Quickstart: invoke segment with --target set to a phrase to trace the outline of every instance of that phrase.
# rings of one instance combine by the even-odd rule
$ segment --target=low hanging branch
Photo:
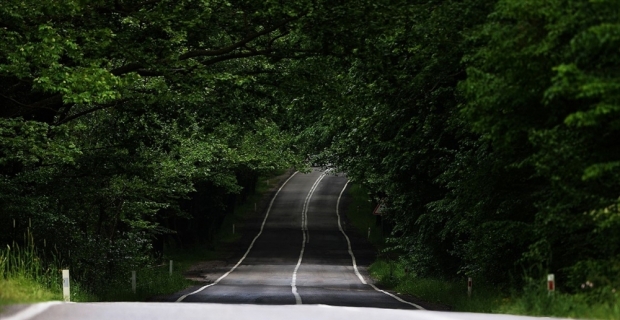
[[[61,120],[57,123],[58,125],[63,124],[80,117],[91,113],[100,110],[115,107],[115,106],[124,101],[118,101],[109,104],[105,104],[99,105],[90,109],[82,111],[66,117]]]
[[[260,37],[268,34],[286,25],[291,22],[299,19],[305,15],[301,15],[299,16],[291,17],[287,19],[280,23],[253,34],[246,38],[228,46],[219,49],[207,50],[198,50],[190,51],[180,56],[178,60],[184,60],[196,57],[207,56],[218,56],[227,54],[232,52],[237,49],[242,47],[254,40]]]

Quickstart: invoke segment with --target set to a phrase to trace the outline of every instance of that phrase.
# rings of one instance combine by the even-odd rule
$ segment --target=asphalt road
[[[423,308],[416,303],[400,301],[393,297],[379,291],[367,283],[368,277],[364,273],[365,268],[353,266],[352,253],[356,254],[356,262],[369,263],[373,254],[370,245],[358,237],[349,237],[353,251],[349,253],[349,245],[343,232],[344,216],[340,214],[341,223],[339,227],[337,208],[347,181],[346,177],[316,169],[308,174],[295,173],[280,189],[266,215],[266,219],[257,223],[254,229],[246,231],[259,235],[239,265],[214,285],[186,290],[171,298],[180,302],[193,302],[284,305],[291,304],[319,304],[339,306],[369,307],[399,309],[418,309]],[[262,233],[260,227],[264,221]]]
[[[94,320],[167,319],[190,320],[196,319],[241,320],[269,319],[274,320],[303,319],[344,319],[367,320],[385,319],[430,320],[457,320],[492,319],[515,320],[536,318],[504,315],[413,310],[430,306],[422,302],[381,291],[370,282],[363,267],[356,267],[353,262],[353,252],[357,262],[363,265],[372,261],[373,251],[363,238],[352,233],[347,237],[338,224],[337,204],[348,180],[341,176],[325,175],[318,170],[308,174],[296,174],[285,183],[273,200],[264,220],[258,219],[254,226],[255,236],[247,240],[249,250],[242,251],[236,263],[223,269],[213,283],[206,286],[191,288],[169,297],[170,302],[146,303],[75,303],[51,302],[9,307],[0,314],[1,320],[67,320],[90,319]]]

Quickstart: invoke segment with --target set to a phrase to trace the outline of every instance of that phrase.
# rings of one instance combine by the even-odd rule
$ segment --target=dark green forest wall
[[[335,163],[353,179],[367,186],[377,200],[385,197],[389,210],[385,217],[395,225],[391,241],[416,275],[449,278],[471,276],[498,284],[521,284],[525,277],[541,278],[548,272],[556,273],[563,290],[575,292],[589,279],[596,279],[601,292],[610,292],[620,284],[617,274],[620,269],[620,214],[618,210],[620,157],[619,113],[620,109],[620,6],[617,1],[526,0],[472,1],[404,1],[374,8],[369,28],[359,27],[365,40],[348,59],[332,59],[322,75],[336,95],[303,96],[308,101],[322,100],[316,123],[304,128],[301,137],[328,162]]]
[[[257,175],[278,168],[303,167],[302,159],[315,154],[343,171],[389,205],[385,218],[393,227],[391,242],[416,275],[448,278],[481,275],[495,283],[506,284],[553,271],[566,291],[576,291],[587,280],[596,279],[597,287],[619,288],[620,254],[620,120],[620,6],[616,0],[485,0],[237,1],[107,0],[27,1],[6,0],[0,8],[0,241],[22,241],[24,231],[29,227],[38,246],[57,244],[76,269],[89,277],[99,256],[112,274],[137,264],[147,264],[161,247],[162,234],[183,245],[209,240],[220,219],[253,188]]]

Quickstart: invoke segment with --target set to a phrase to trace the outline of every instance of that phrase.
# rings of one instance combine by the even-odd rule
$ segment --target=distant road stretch
[[[371,255],[369,244],[358,237],[351,238],[344,231],[343,213],[337,210],[347,183],[346,177],[314,169],[310,174],[296,173],[285,183],[273,199],[265,218],[255,226],[256,237],[243,258],[216,282],[207,286],[184,291],[173,297],[178,302],[199,302],[253,304],[322,304],[338,306],[372,307],[398,309],[423,309],[419,305],[382,292],[368,282],[368,277],[358,270],[354,252],[361,252],[363,261],[367,264]]]
[[[519,320],[536,318],[505,315],[442,312],[419,310],[425,303],[418,301],[413,302],[380,290],[370,283],[364,268],[356,269],[353,258],[362,265],[370,263],[375,255],[372,248],[363,238],[353,235],[345,236],[344,228],[339,228],[337,207],[347,183],[346,178],[314,170],[311,174],[294,174],[283,186],[273,201],[265,219],[256,219],[255,232],[248,250],[232,265],[226,267],[211,285],[191,288],[169,297],[170,302],[146,303],[65,303],[55,302],[41,303],[28,306],[9,306],[0,316],[1,320],[77,320],[81,319],[102,320],[166,319],[187,320],[200,319],[235,320],[344,319],[367,320],[399,319],[408,320]]]

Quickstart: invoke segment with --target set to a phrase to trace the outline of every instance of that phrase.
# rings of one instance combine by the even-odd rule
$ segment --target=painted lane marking
[[[363,284],[367,284],[367,283],[362,276],[359,271],[356,263],[356,259],[353,252],[352,251],[351,243],[349,238],[344,231],[341,225],[341,220],[339,212],[339,206],[341,198],[349,182],[348,180],[345,185],[341,191],[339,196],[337,200],[336,212],[338,220],[338,225],[339,229],[344,236],[347,242],[348,247],[348,251],[351,257],[352,261],[353,268],[356,275],[362,283]]]
[[[42,313],[51,307],[55,305],[63,304],[63,302],[55,301],[47,302],[34,304],[30,306],[23,310],[22,310],[15,314],[1,319],[5,320],[25,320],[33,318],[38,315]]]
[[[270,203],[262,223],[258,234],[253,239],[244,255],[241,258],[229,271],[210,284],[202,287],[195,291],[184,295],[175,301],[180,302],[184,300],[188,296],[195,294],[217,284],[231,273],[240,265],[250,252],[253,246],[262,233],[268,217],[273,205],[275,200],[284,186],[299,172],[295,172],[287,179],[277,191]]]
[[[308,194],[304,202],[302,209],[302,223],[301,227],[302,231],[302,245],[298,261],[293,273],[292,277],[291,286],[293,295],[295,296],[296,304],[302,304],[302,300],[297,290],[296,284],[297,274],[299,268],[302,262],[306,243],[309,242],[309,233],[307,227],[307,213],[310,200],[314,192],[323,178],[324,178],[326,174],[322,173],[319,178],[315,181]]]
[[[399,297],[395,295],[380,289],[375,286],[374,284],[370,283],[369,284],[373,289],[377,291],[385,294],[399,301],[400,302],[410,305],[417,308],[421,310],[426,310],[426,309],[414,303],[413,303],[406,301]]]
[[[310,237],[309,232],[307,226],[308,215],[307,214],[309,205],[309,201],[321,180],[325,177],[326,173],[322,173],[322,174],[315,182],[311,188],[304,202],[302,210],[302,230],[305,234],[306,238],[306,243],[309,243]]]
[[[348,247],[348,251],[351,257],[352,261],[353,268],[356,275],[358,277],[362,284],[366,284],[370,286],[375,290],[382,293],[387,295],[395,299],[400,302],[410,305],[417,308],[421,310],[425,310],[426,309],[414,303],[409,302],[404,300],[397,296],[385,291],[378,288],[373,284],[366,281],[360,273],[356,263],[356,259],[352,250],[351,243],[349,238],[344,231],[341,225],[341,221],[339,211],[339,206],[341,198],[345,190],[348,185],[349,181],[346,181],[345,185],[341,191],[337,201],[336,212],[338,219],[338,225],[339,229],[344,236],[347,242]]]

